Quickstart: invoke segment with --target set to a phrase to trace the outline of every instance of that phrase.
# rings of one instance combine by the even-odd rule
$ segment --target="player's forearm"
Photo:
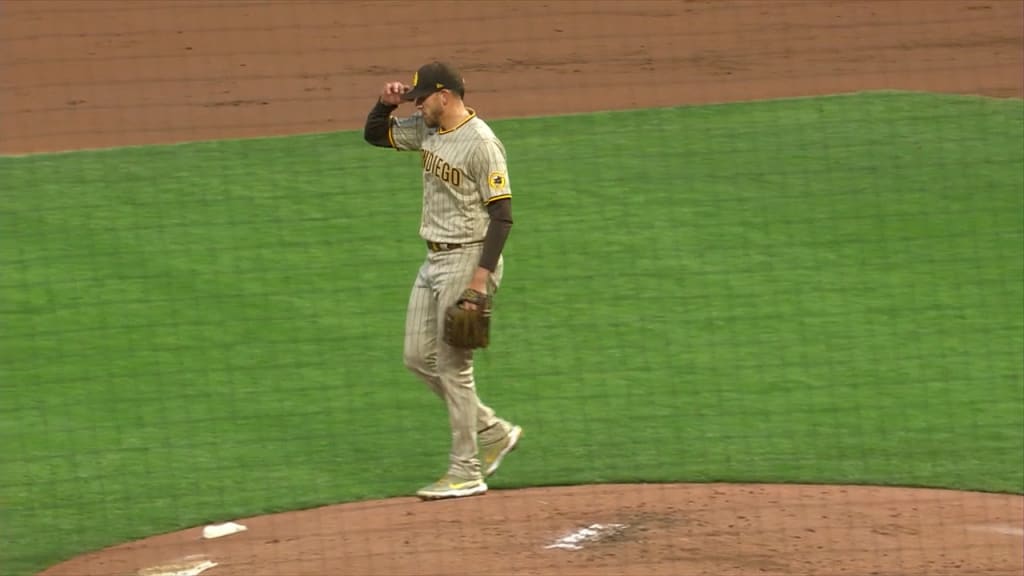
[[[511,198],[505,198],[492,203],[488,207],[490,219],[479,264],[479,267],[493,273],[496,269],[499,258],[502,252],[513,223],[511,212]]]
[[[378,101],[368,115],[366,121],[364,128],[364,139],[369,143],[376,146],[385,147],[391,147],[391,143],[388,132],[390,127],[391,112],[398,107]]]

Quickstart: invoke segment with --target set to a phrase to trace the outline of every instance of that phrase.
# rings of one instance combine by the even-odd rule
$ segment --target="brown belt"
[[[482,239],[481,241],[477,241],[466,243],[441,243],[429,241],[425,241],[429,250],[434,252],[447,251],[483,243]]]

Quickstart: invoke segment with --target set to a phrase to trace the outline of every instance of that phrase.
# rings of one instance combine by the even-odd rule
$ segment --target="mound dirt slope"
[[[427,502],[404,498],[339,505],[253,518],[234,519],[247,530],[217,539],[204,539],[201,527],[129,543],[72,560],[43,574],[50,576],[172,575],[189,567],[208,566],[210,576],[437,575],[672,575],[740,576],[849,575],[1013,575],[1024,569],[1024,497],[917,489],[791,485],[638,485],[632,484],[503,490],[465,499]]]

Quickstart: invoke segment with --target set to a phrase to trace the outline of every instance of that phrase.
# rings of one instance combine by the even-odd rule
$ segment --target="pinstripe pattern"
[[[469,284],[479,264],[483,246],[478,244],[443,252],[428,252],[417,274],[408,302],[404,346],[404,364],[447,404],[452,436],[448,474],[467,479],[481,478],[477,441],[489,444],[504,438],[512,428],[511,424],[495,415],[494,410],[481,402],[477,394],[473,365],[473,351],[452,348],[443,341],[444,312]],[[446,131],[426,128],[420,112],[401,119],[392,118],[388,136],[393,148],[402,151],[420,151],[423,171],[423,201],[420,234],[425,241],[460,244],[484,240],[489,223],[488,202],[510,196],[504,147],[485,122],[472,115],[458,126]],[[495,294],[502,279],[504,259],[499,257],[497,268],[491,275],[489,293]]]
[[[417,113],[405,118],[392,120],[389,139],[397,150],[420,150],[423,170],[423,202],[420,236],[427,241],[462,243],[483,240],[489,220],[486,206],[490,201],[511,196],[511,187],[508,179],[505,147],[487,124],[473,113],[463,124],[447,131],[425,128],[421,115]]]
[[[480,465],[477,455],[477,433],[487,430],[480,440],[491,442],[503,436],[512,427],[509,423],[496,417],[494,410],[481,402],[476,391],[472,351],[453,348],[443,342],[443,311],[453,303],[468,284],[476,268],[482,248],[478,245],[445,252],[428,253],[417,274],[409,299],[406,322],[404,348],[404,361],[406,366],[446,403],[453,437],[449,461],[449,472],[464,478],[480,477]],[[492,277],[489,293],[494,294],[500,285],[503,269],[503,260],[499,257],[499,263]]]

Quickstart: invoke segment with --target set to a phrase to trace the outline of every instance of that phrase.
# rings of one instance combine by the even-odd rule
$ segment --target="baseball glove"
[[[445,311],[445,326],[444,331],[445,341],[451,346],[464,349],[485,348],[489,345],[489,332],[492,301],[489,295],[467,288],[456,302]],[[462,306],[468,302],[475,304],[477,308],[469,309]]]

